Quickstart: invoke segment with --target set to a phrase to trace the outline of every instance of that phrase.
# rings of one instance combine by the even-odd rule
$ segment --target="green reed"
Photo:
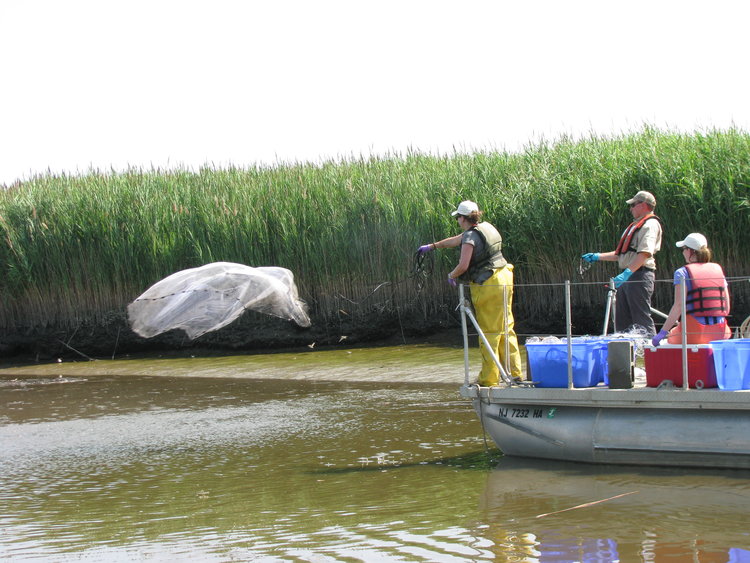
[[[414,153],[348,161],[192,171],[132,170],[122,173],[92,172],[83,176],[43,175],[0,191],[0,330],[40,326],[73,327],[84,321],[98,322],[123,308],[152,283],[178,270],[216,261],[285,266],[295,273],[303,298],[310,302],[314,317],[330,321],[340,315],[385,313],[429,317],[453,308],[456,293],[443,280],[458,255],[452,251],[437,253],[436,272],[419,295],[409,278],[412,258],[417,245],[458,233],[449,212],[463,199],[474,199],[504,235],[504,252],[515,265],[518,285],[581,280],[576,270],[582,252],[611,250],[630,217],[624,201],[640,189],[652,191],[658,199],[657,213],[665,223],[664,249],[659,255],[659,278],[668,279],[681,258],[673,243],[693,231],[703,231],[729,276],[750,275],[750,134],[736,130],[683,134],[646,129],[616,138],[592,138],[577,142],[567,139],[530,146],[516,154],[492,151],[438,156]],[[559,304],[550,305],[548,298],[517,299],[519,316],[559,315]],[[601,303],[601,290],[583,288],[575,298],[585,307]],[[615,275],[614,266],[598,265],[587,274],[586,282]]]

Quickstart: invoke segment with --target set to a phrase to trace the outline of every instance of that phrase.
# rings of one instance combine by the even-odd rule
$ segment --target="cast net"
[[[127,307],[128,317],[132,330],[144,338],[149,338],[173,329],[183,329],[191,340],[225,326],[235,320],[247,309],[293,321],[304,328],[310,326],[306,304],[299,298],[292,271],[278,267],[254,267],[228,262],[216,262],[199,267],[176,272],[153,285]]]

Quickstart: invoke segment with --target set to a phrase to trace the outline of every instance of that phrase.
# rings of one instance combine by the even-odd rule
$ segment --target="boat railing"
[[[509,386],[513,385],[513,380],[509,374],[508,366],[502,364],[489,343],[477,320],[472,311],[469,301],[465,295],[465,284],[459,284],[459,307],[461,322],[463,339],[464,355],[465,379],[465,384],[469,385],[470,376],[469,357],[469,347],[467,317],[474,327],[480,340],[481,340],[499,370],[500,376],[505,383]],[[505,358],[508,359],[508,333],[507,329],[508,325],[507,308],[506,306],[504,319],[506,351]]]
[[[459,310],[463,337],[464,357],[464,385],[470,385],[469,336],[467,319],[474,328],[479,339],[484,346],[487,353],[498,368],[502,382],[508,387],[533,385],[532,381],[520,381],[511,377],[508,362],[509,355],[508,322],[508,302],[506,286],[503,287],[505,317],[504,322],[505,364],[498,358],[474,315],[470,301],[465,292],[466,284],[459,284]],[[570,280],[564,280],[566,329],[565,340],[567,344],[567,368],[568,388],[573,390],[573,348],[571,286]],[[687,322],[681,322],[682,389],[689,390],[688,365],[688,352],[691,347],[688,343]],[[607,336],[610,319],[614,314],[616,291],[614,279],[609,279],[605,316],[602,336]],[[683,277],[680,282],[682,288],[681,317],[684,320],[687,307],[686,281]],[[750,316],[738,328],[735,336],[739,338],[745,337],[745,331],[750,332]],[[651,306],[651,313],[666,319],[667,315]]]
[[[475,329],[479,338],[484,345],[486,351],[499,369],[500,377],[507,386],[526,386],[530,382],[516,381],[509,375],[509,366],[502,363],[494,352],[473,313],[469,301],[465,295],[465,284],[459,284],[459,308],[461,315],[461,321],[463,337],[464,351],[465,385],[469,385],[470,379],[469,354],[468,327],[466,320],[468,318]],[[565,287],[566,335],[568,360],[567,364],[568,388],[573,389],[573,377],[572,344],[573,340],[572,329],[572,315],[570,281],[566,279]],[[504,304],[504,310],[505,316],[503,324],[505,335],[504,333],[505,355],[506,363],[509,357],[508,320],[508,303],[506,286],[503,286]]]

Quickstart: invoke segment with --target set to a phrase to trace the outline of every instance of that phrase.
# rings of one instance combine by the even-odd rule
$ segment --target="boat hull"
[[[568,398],[559,398],[566,393],[550,393],[543,389],[516,390],[510,389],[495,396],[477,394],[473,399],[473,404],[485,430],[505,455],[607,464],[651,465],[726,468],[750,468],[750,415],[745,394],[742,400],[718,400],[696,403],[694,392],[677,391],[673,398],[665,394],[649,401],[622,399],[623,395],[609,397],[601,392],[593,401],[589,395],[567,389]]]

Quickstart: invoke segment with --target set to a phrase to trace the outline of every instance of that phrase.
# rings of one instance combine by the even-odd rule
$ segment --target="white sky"
[[[0,186],[47,171],[80,173],[91,169],[213,166],[305,161],[415,150],[426,152],[498,148],[516,150],[543,137],[552,141],[561,135],[616,134],[639,129],[645,123],[682,132],[734,126],[750,131],[749,2],[718,0],[539,1],[407,0],[203,0],[0,0]]]

